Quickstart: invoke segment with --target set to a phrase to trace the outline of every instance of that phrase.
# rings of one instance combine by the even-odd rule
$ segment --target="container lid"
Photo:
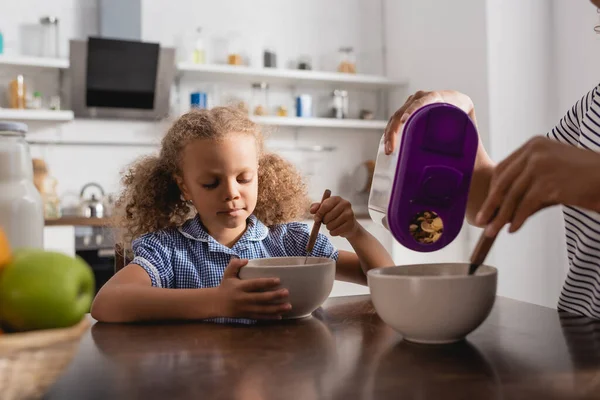
[[[0,132],[4,131],[13,132],[27,133],[28,129],[27,125],[23,123],[7,121],[0,121]]]
[[[51,16],[48,16],[40,18],[40,23],[44,25],[51,25],[58,24],[59,21],[57,17]]]
[[[268,83],[264,82],[259,82],[261,83],[254,83],[252,84],[252,88],[257,89],[268,89],[269,87]]]

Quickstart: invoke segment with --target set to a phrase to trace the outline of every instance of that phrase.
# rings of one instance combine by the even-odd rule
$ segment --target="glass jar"
[[[312,68],[312,61],[310,56],[306,55],[299,56],[297,68],[300,70],[311,70]]]
[[[44,209],[41,197],[33,182],[33,167],[28,145],[25,140],[25,135],[27,128],[26,124],[10,122],[0,122],[0,225],[7,235],[10,244],[13,249],[24,248],[43,249]]]
[[[251,108],[253,115],[260,116],[265,116],[269,114],[268,90],[269,88],[268,84],[264,82],[252,84],[252,101]]]
[[[242,49],[241,38],[238,32],[234,32],[229,35],[228,42],[228,56],[227,61],[229,65],[243,65],[244,61],[242,55]]]
[[[49,16],[40,19],[40,23],[42,27],[42,46],[41,48],[42,52],[41,56],[46,57],[55,58],[59,58],[59,21],[57,17]]]
[[[348,117],[349,104],[348,103],[348,92],[345,90],[334,90],[332,94],[332,117],[339,119],[344,119]]]
[[[19,75],[9,83],[9,107],[15,109],[25,109],[27,104],[26,103],[26,87],[23,75]]]
[[[285,106],[282,105],[277,108],[277,116],[282,117],[287,117],[288,115],[288,110],[286,106]]]
[[[264,49],[263,56],[263,67],[268,68],[276,68],[277,66],[277,60],[276,53],[273,47],[269,46]]]
[[[338,72],[345,73],[356,73],[356,62],[353,47],[343,47],[339,49],[339,55],[340,59],[338,68]]]
[[[206,54],[204,42],[202,32],[202,28],[198,27],[196,30],[196,36],[192,56],[193,63],[198,64],[206,64]]]
[[[49,105],[49,109],[52,110],[61,110],[61,100],[60,96],[56,95],[50,97]]]

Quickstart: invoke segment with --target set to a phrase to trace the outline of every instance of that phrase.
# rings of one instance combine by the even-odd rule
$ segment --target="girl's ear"
[[[178,175],[174,175],[174,178],[183,196],[186,201],[191,200],[191,194],[188,189],[182,177]]]

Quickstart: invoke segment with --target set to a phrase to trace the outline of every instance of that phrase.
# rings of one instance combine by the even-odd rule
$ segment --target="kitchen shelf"
[[[19,121],[45,121],[66,122],[74,120],[74,115],[73,111],[67,110],[39,110],[17,109],[12,109],[0,108],[0,121],[4,120]]]
[[[158,148],[161,144],[157,142],[132,142],[110,141],[78,141],[58,139],[44,140],[40,140],[30,139],[34,136],[27,136],[27,142],[31,145],[40,145],[45,146],[49,145],[70,146],[81,146],[88,147],[92,146],[103,147],[116,147],[120,148],[129,147],[140,148],[145,147]],[[279,146],[267,146],[269,150],[277,152],[281,151],[292,152],[310,152],[315,153],[336,151],[336,147],[332,146],[304,145],[296,145],[283,147]]]
[[[53,69],[69,69],[69,59],[47,58],[40,57],[20,56],[10,56],[2,55],[0,58],[0,65],[28,67],[46,68]]]
[[[92,146],[103,147],[115,147],[122,148],[126,147],[143,148],[141,147],[160,148],[160,142],[136,142],[103,140],[87,141],[82,141],[58,139],[41,140],[31,139],[34,135],[27,136],[27,142],[31,145],[40,145],[45,146],[49,145],[68,146],[79,146],[88,147]]]
[[[267,145],[268,151],[281,152],[307,152],[311,153],[330,152],[335,151],[336,147],[332,146],[306,145],[281,146],[271,146]]]
[[[352,87],[389,88],[406,86],[406,82],[389,79],[385,76],[361,74],[351,74],[322,71],[267,68],[256,68],[244,66],[238,66],[214,64],[177,63],[177,69],[182,74],[190,74],[199,75],[208,80],[222,80],[230,82],[240,82],[249,83],[260,81],[282,84],[312,83],[317,84],[327,83],[336,84],[341,84]],[[69,69],[69,59],[22,56],[12,56],[0,55],[0,65],[57,69]]]
[[[259,81],[268,83],[293,85],[300,84],[320,84],[327,83],[361,88],[391,88],[405,86],[406,82],[392,80],[384,76],[359,74],[352,74],[322,71],[267,68],[256,68],[244,66],[238,66],[214,64],[206,64],[180,63],[176,66],[180,74],[191,74],[196,75],[208,81],[217,81],[251,83]]]
[[[284,117],[252,117],[253,121],[262,125],[293,127],[312,127],[331,128],[354,129],[384,129],[387,125],[388,121],[378,120],[343,119],[325,118]]]

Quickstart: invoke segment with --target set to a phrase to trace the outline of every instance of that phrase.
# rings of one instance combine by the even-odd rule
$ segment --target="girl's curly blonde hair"
[[[233,132],[251,135],[255,138],[259,156],[257,204],[253,214],[267,226],[299,220],[307,215],[310,202],[307,194],[306,185],[302,177],[295,167],[276,154],[264,153],[263,147],[264,141],[263,135],[257,124],[251,121],[243,111],[232,107],[217,107],[210,110],[194,110],[185,114],[175,121],[162,140],[159,155],[142,157],[131,166],[122,178],[123,189],[116,203],[115,223],[120,231],[120,240],[125,249],[129,249],[132,240],[147,233],[179,226],[196,213],[183,198],[175,177],[181,175],[181,157],[185,146],[193,140],[202,139],[218,140]]]

